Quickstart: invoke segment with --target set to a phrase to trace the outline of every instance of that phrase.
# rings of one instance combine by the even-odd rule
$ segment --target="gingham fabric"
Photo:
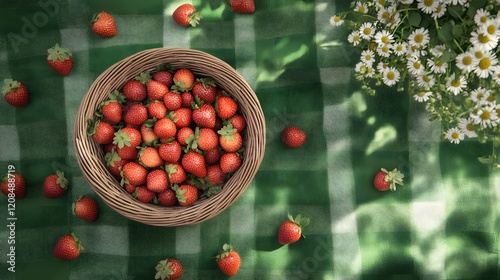
[[[8,198],[2,194],[0,204],[0,279],[49,279],[53,280],[108,279],[154,279],[156,262],[168,257],[176,257],[184,266],[184,279],[226,279],[217,266],[214,257],[224,243],[231,243],[241,255],[242,263],[236,279],[499,279],[500,177],[475,159],[490,152],[490,146],[467,142],[455,145],[442,142],[439,124],[429,122],[425,113],[408,95],[383,88],[374,97],[363,94],[352,73],[359,54],[346,44],[346,31],[329,26],[329,17],[348,8],[348,1],[315,0],[256,0],[257,12],[245,15],[232,13],[227,0],[100,1],[34,0],[13,1],[0,0],[0,77],[22,80],[31,92],[27,108],[17,109],[0,100],[0,173],[6,173],[10,164],[24,176],[28,185],[27,198],[15,202],[16,230],[9,229]],[[116,213],[98,198],[84,178],[76,160],[72,141],[74,118],[82,98],[96,77],[110,65],[136,52],[153,47],[183,47],[205,51],[229,63],[248,81],[260,100],[267,121],[266,154],[257,175],[240,199],[220,215],[201,224],[171,228],[149,226],[129,220]],[[305,238],[294,244],[282,246],[277,242],[277,229],[288,213],[309,216],[312,222],[304,229]],[[74,68],[70,75],[63,78],[46,65],[46,50],[56,43],[71,49],[74,56]],[[53,257],[52,250],[58,237],[71,232],[79,236],[86,249],[76,261],[63,261]],[[373,175],[382,167],[399,169],[405,173],[405,185],[394,192],[378,192],[372,186]],[[71,214],[71,202],[83,193],[99,200],[100,216],[95,223],[82,222]],[[42,192],[43,179],[57,169],[64,171],[70,181],[69,191],[63,198],[45,199]],[[89,26],[93,14],[102,10],[111,13],[117,22],[118,36],[107,39],[94,36]],[[181,3],[192,3],[205,17],[197,28],[179,27],[171,18],[172,11]],[[287,149],[279,142],[279,134],[286,125],[300,126],[309,136],[305,145],[298,149]],[[11,271],[9,235],[15,234],[15,273]]]

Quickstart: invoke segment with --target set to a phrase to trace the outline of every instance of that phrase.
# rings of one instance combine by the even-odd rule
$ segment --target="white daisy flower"
[[[364,73],[366,70],[366,65],[362,62],[358,62],[355,66],[355,72],[360,73]]]
[[[444,3],[448,5],[458,5],[466,7],[470,6],[469,5],[468,0],[443,0]]]
[[[424,28],[420,28],[415,30],[409,35],[408,39],[411,46],[420,47],[425,47],[427,43],[428,43],[430,39],[428,30]]]
[[[481,8],[477,10],[475,15],[474,16],[474,21],[478,26],[484,23],[489,19],[490,13],[489,11],[484,9],[485,8]]]
[[[375,55],[373,51],[369,50],[363,50],[361,54],[361,60],[365,65],[370,66],[374,63],[375,59]]]
[[[418,93],[413,95],[414,99],[419,102],[425,102],[429,100],[429,98],[432,94],[432,92],[428,91],[421,91]]]
[[[500,20],[497,18],[493,19],[488,19],[484,24],[480,25],[480,26],[479,30],[484,33],[494,37],[497,38],[500,36]]]
[[[370,22],[366,22],[362,24],[359,30],[361,37],[365,39],[371,39],[371,38],[375,32],[375,28],[373,24]]]
[[[339,26],[343,24],[344,23],[344,19],[337,15],[335,15],[330,18],[329,22],[331,26]]]
[[[348,40],[349,44],[350,43],[354,46],[358,46],[361,40],[361,39],[359,31],[352,31],[348,36],[347,40]]]
[[[392,14],[389,10],[389,9],[385,7],[381,7],[378,11],[377,13],[377,17],[378,21],[383,22],[381,23],[386,23],[390,22]]]
[[[499,121],[498,118],[498,114],[496,110],[495,106],[484,106],[480,108],[471,113],[471,117],[476,125],[479,124],[481,128],[490,128],[495,127],[497,126]]]
[[[373,66],[366,66],[365,75],[365,76],[369,78],[373,78],[375,74],[375,70],[371,67]]]
[[[433,13],[432,11],[431,17],[434,19],[438,19],[442,17],[443,17],[447,10],[447,8],[445,4],[441,3],[439,3],[435,11]]]
[[[458,77],[458,79],[455,78],[455,74],[453,73],[448,79],[446,83],[446,89],[450,92],[455,95],[457,95],[465,89],[467,85],[467,80],[462,76]]]
[[[428,14],[435,12],[438,6],[439,2],[438,0],[417,0],[417,7],[425,13]]]
[[[446,46],[443,44],[439,44],[441,45],[436,45],[436,46],[430,49],[430,53],[434,56],[438,57],[443,55],[446,49]]]
[[[419,87],[426,88],[432,88],[435,84],[435,79],[433,75],[431,74],[422,73],[417,76],[417,83]]]
[[[388,65],[387,64],[383,62],[380,62],[378,63],[376,68],[379,73],[383,73],[388,67]]]
[[[367,12],[368,14],[368,7],[366,3],[363,3],[358,1],[357,3],[356,1],[356,7],[355,5],[354,11],[366,14]]]
[[[458,55],[457,54],[456,61],[456,65],[459,69],[464,70],[467,72],[472,72],[476,66],[478,61],[472,52],[466,52]]]
[[[435,57],[431,59],[427,59],[427,64],[433,73],[440,74],[445,73],[448,67],[448,63],[443,61],[437,57]]]
[[[401,2],[400,0],[401,4],[409,5],[413,3],[415,1],[413,0],[401,0]]]
[[[498,37],[492,36],[487,33],[479,31],[473,31],[472,33],[471,31],[470,43],[475,47],[479,48],[480,50],[487,51],[494,49],[498,44]]]
[[[394,41],[394,36],[391,34],[386,30],[382,30],[382,31],[377,32],[374,37],[374,39],[375,43],[380,44],[392,44]]]
[[[405,42],[401,42],[403,43],[396,43],[392,45],[393,47],[393,51],[397,56],[401,56],[406,54],[407,50],[407,47],[409,45]]]
[[[459,144],[461,140],[465,139],[464,138],[464,134],[458,127],[455,127],[448,129],[446,133],[446,137],[451,143],[455,144]]]
[[[384,70],[383,75],[383,81],[385,85],[392,86],[394,85],[399,81],[400,77],[400,73],[396,68],[392,67],[388,67]]]
[[[492,76],[493,80],[498,84],[496,85],[500,85],[500,66],[497,65],[496,67],[495,65]]]
[[[407,68],[410,73],[411,74],[415,76],[416,76],[424,72],[425,68],[425,66],[421,63],[419,58],[415,56],[411,56],[407,61]]]
[[[473,90],[472,91],[470,95],[471,100],[478,104],[483,104],[488,96],[490,95],[488,90],[482,87],[480,87]]]
[[[494,70],[497,69],[494,67],[498,64],[498,60],[495,54],[490,51],[483,53],[483,57],[479,59],[477,63],[477,67],[474,70],[474,72],[478,77],[483,78],[487,78],[491,75],[492,75]]]
[[[376,50],[378,55],[380,55],[382,57],[389,57],[392,52],[392,45],[390,44],[379,44]]]
[[[426,56],[428,52],[427,51],[424,47],[411,46],[409,43],[409,48],[407,54],[409,56],[414,56],[421,57]]]
[[[461,118],[458,124],[458,127],[467,137],[472,138],[476,138],[477,136],[477,134],[474,129],[473,119],[469,117],[470,118]]]

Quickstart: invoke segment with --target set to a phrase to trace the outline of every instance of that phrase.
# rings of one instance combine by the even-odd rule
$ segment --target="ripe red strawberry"
[[[56,198],[61,196],[65,194],[67,190],[69,184],[68,180],[64,177],[64,172],[58,170],[57,169],[56,174],[52,174],[46,177],[45,181],[44,179],[43,190],[44,196],[47,198]]]
[[[210,128],[214,128],[214,127],[216,123],[216,113],[214,107],[208,104],[204,104],[192,110],[192,119],[198,126],[203,127]]]
[[[21,174],[17,173],[7,173],[1,180],[0,188],[1,192],[7,196],[11,193],[13,193],[15,197],[16,201],[18,199],[23,199],[26,195],[26,183],[24,179]]]
[[[380,191],[386,191],[390,189],[391,191],[395,191],[396,189],[396,185],[398,184],[402,186],[404,185],[403,182],[404,174],[397,170],[396,168],[391,171],[387,171],[386,169],[382,168],[376,175],[373,182],[375,188]]]
[[[306,135],[303,130],[297,127],[293,126],[287,126],[282,132],[280,136],[281,137],[281,141],[287,146],[293,148],[297,148],[303,145],[306,140]]]
[[[189,108],[182,107],[175,110],[169,114],[169,118],[173,120],[177,128],[179,128],[186,127],[190,125],[192,120],[192,110]]]
[[[241,260],[239,254],[235,251],[234,251],[232,246],[228,244],[224,244],[222,248],[222,251],[216,256],[216,260],[219,267],[221,271],[225,274],[229,276],[233,276],[236,275],[239,269],[241,262]]]
[[[185,171],[183,167],[178,163],[170,163],[172,164],[167,164],[165,167],[169,180],[170,184],[180,184],[186,181],[187,176]]]
[[[117,155],[122,159],[127,161],[131,161],[135,160],[138,156],[138,151],[137,147],[133,146],[123,146],[122,148],[118,147],[116,149]]]
[[[29,94],[28,90],[24,84],[18,81],[11,79],[5,79],[2,91],[5,100],[11,105],[15,107],[25,107],[28,103],[29,98]]]
[[[124,187],[127,192],[131,194],[135,192],[136,188],[137,187],[129,184],[125,184]]]
[[[194,137],[194,131],[189,127],[183,127],[178,130],[176,138],[180,145],[187,145],[187,141],[192,137]]]
[[[255,4],[254,0],[230,0],[230,5],[233,11],[237,13],[254,13],[256,8],[255,9]]]
[[[226,152],[236,152],[242,147],[243,143],[242,137],[240,133],[234,128],[233,129],[232,125],[227,125],[217,132],[220,134],[219,141],[221,148]]]
[[[50,67],[61,75],[66,76],[71,72],[73,63],[72,54],[69,49],[60,47],[58,43],[55,46],[48,49],[47,52],[47,62]]]
[[[154,192],[156,193],[160,193],[166,190],[169,184],[168,177],[165,171],[164,171],[160,169],[156,169],[151,171],[147,174],[146,186],[149,190]]]
[[[181,156],[182,150],[182,148],[178,141],[174,140],[163,143],[158,147],[159,156],[162,159],[167,163],[174,163],[178,162]]]
[[[192,91],[192,93],[195,98],[197,97],[202,101],[207,104],[210,104],[215,102],[216,94],[216,86],[215,81],[211,78],[198,78],[193,86]]]
[[[97,203],[93,198],[86,196],[81,196],[74,201],[72,206],[73,214],[80,218],[81,219],[88,222],[92,222],[96,220],[98,216],[98,207]]]
[[[214,149],[218,146],[219,142],[218,136],[216,132],[209,128],[201,128],[196,127],[195,131],[195,135],[197,135],[197,148],[198,148],[204,151]]]
[[[147,89],[145,85],[149,80],[150,78],[149,74],[145,72],[143,72],[133,80],[131,80],[126,83],[125,84],[122,89],[124,96],[130,101],[136,102],[140,102],[144,100],[147,96]]]
[[[165,85],[169,88],[172,86],[173,82],[173,75],[171,72],[163,70],[164,71],[158,71],[152,74],[152,79],[159,82],[164,84]]]
[[[123,113],[123,109],[122,105],[124,98],[124,96],[116,90],[110,94],[110,98],[108,100],[104,101],[100,104],[101,108],[102,116],[109,120],[112,124],[116,124],[120,122],[122,118]]]
[[[150,99],[155,100],[163,100],[164,95],[168,92],[169,92],[169,88],[164,84],[155,80],[149,80],[147,83],[147,94]]]
[[[156,194],[148,189],[147,188],[146,186],[138,186],[132,194],[133,197],[144,203],[148,203],[152,201],[155,198]]]
[[[144,147],[139,151],[138,156],[139,161],[146,167],[149,168],[156,168],[164,164],[164,162],[160,156],[157,149],[152,147]]]
[[[225,125],[230,124],[240,133],[242,133],[246,126],[246,121],[244,117],[240,114],[235,114],[234,116],[229,119]]]
[[[190,25],[194,27],[198,24],[202,17],[200,13],[196,11],[196,9],[193,5],[189,4],[182,4],[174,10],[173,15],[172,15],[175,22],[182,26],[188,26]]]
[[[228,119],[235,115],[238,110],[238,106],[235,100],[228,96],[221,96],[217,98],[217,99],[215,107],[218,116],[222,119]]]
[[[171,111],[178,109],[182,106],[182,98],[180,94],[176,92],[174,92],[168,91],[163,97],[163,101],[167,109]]]
[[[92,31],[96,34],[102,37],[112,37],[116,36],[117,32],[117,30],[115,22],[113,17],[109,14],[103,11],[99,13],[94,15],[92,22]]]
[[[167,258],[167,259],[161,261],[157,264],[156,269],[155,279],[168,280],[172,280],[179,279],[183,274],[183,269],[181,263],[175,259],[171,258]]]
[[[108,168],[111,172],[112,173],[117,176],[120,176],[120,168],[121,168],[129,161],[121,158],[118,154],[116,150],[111,150],[113,151],[105,153],[105,158],[106,164]]]
[[[155,142],[159,141],[159,137],[155,134],[151,124],[150,123],[149,125],[147,120],[145,123],[141,125],[140,130],[141,135],[143,143],[146,145],[151,146],[155,145]]]
[[[77,236],[73,234],[64,235],[59,238],[53,250],[53,255],[57,258],[67,260],[72,260],[77,259],[84,247],[80,242]]]
[[[173,89],[178,91],[183,92],[187,91],[191,89],[194,83],[195,79],[194,75],[191,70],[190,70],[186,68],[181,68],[175,72],[173,78],[174,84],[172,87]]]
[[[190,173],[199,178],[203,178],[207,175],[207,171],[206,169],[204,156],[194,151],[190,150],[185,154],[184,155],[181,160],[181,163],[186,172]]]
[[[294,218],[288,213],[288,220],[283,222],[280,226],[278,232],[278,242],[283,245],[293,243],[299,240],[301,236],[303,236],[302,232],[303,228],[309,224],[310,222],[309,218],[306,218],[299,214]]]
[[[124,119],[125,123],[132,125],[140,126],[141,125],[147,120],[148,116],[148,110],[145,105],[144,105],[140,103],[136,103],[131,106],[125,114]]]
[[[136,186],[144,185],[146,182],[147,170],[141,165],[135,162],[128,162],[123,166],[122,171],[122,179],[121,183],[122,185],[126,184],[130,184]]]
[[[224,183],[226,179],[226,175],[222,170],[220,166],[221,165],[215,164],[213,165],[209,165],[207,168],[207,175],[209,182],[213,185],[220,185]]]
[[[179,203],[179,205],[184,206],[188,206],[192,204],[197,200],[198,200],[198,188],[192,185],[184,184],[185,185],[177,186],[175,185],[171,188],[175,191],[177,199]]]
[[[177,132],[177,128],[175,124],[171,119],[167,118],[163,118],[156,121],[158,122],[155,123],[153,128],[156,135],[161,138],[166,139],[175,137]]]
[[[206,164],[210,165],[218,163],[221,157],[221,152],[219,148],[218,147],[213,149],[205,151],[204,150],[204,155],[206,163]]]
[[[173,206],[177,204],[177,200],[175,192],[172,189],[168,188],[166,190],[162,192],[157,195],[159,201],[161,205],[169,207],[169,206]]]
[[[91,138],[99,144],[109,144],[113,142],[115,131],[112,125],[106,121],[102,121],[98,120],[94,122],[94,120],[90,119],[88,121],[87,135],[93,137]]]
[[[191,105],[194,101],[195,100],[194,97],[191,92],[183,92],[181,93],[182,107],[189,108],[191,108]]]
[[[131,127],[124,127],[114,133],[113,144],[116,144],[118,148],[122,148],[125,146],[127,146],[135,148],[140,145],[142,138],[141,132],[135,128]]]
[[[236,171],[241,165],[241,161],[242,163],[241,157],[236,153],[233,152],[229,153],[225,153],[221,156],[219,165],[220,163],[221,168],[224,173],[230,173]]]
[[[148,110],[149,116],[152,118],[160,119],[165,117],[167,113],[167,109],[163,102],[159,101],[154,101],[150,103],[149,103],[147,108]]]

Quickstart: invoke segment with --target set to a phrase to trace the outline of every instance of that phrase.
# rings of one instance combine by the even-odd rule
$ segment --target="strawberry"
[[[119,176],[120,174],[120,168],[124,166],[128,161],[129,160],[123,159],[118,155],[118,154],[116,150],[111,150],[113,151],[105,153],[105,158],[106,164],[108,168],[114,175]]]
[[[380,191],[386,191],[390,189],[391,191],[395,191],[396,189],[396,185],[398,184],[402,186],[404,185],[403,182],[404,174],[397,170],[396,168],[391,171],[387,171],[387,170],[383,168],[375,175],[373,183],[375,188]]]
[[[93,198],[86,196],[81,196],[75,200],[72,205],[73,214],[83,220],[88,222],[92,222],[96,220],[98,216],[98,206],[96,202]]]
[[[141,125],[147,120],[148,116],[148,110],[145,105],[144,105],[140,103],[136,103],[131,106],[125,114],[124,119],[125,123],[132,125],[140,126]]]
[[[179,128],[186,127],[190,125],[192,120],[192,110],[189,108],[182,107],[177,109],[172,112],[169,113],[169,118],[173,120],[177,128]]]
[[[122,178],[121,185],[128,184],[130,184],[136,186],[144,185],[146,182],[147,170],[141,165],[135,162],[128,162],[123,166],[122,171]]]
[[[153,128],[154,132],[158,137],[166,139],[175,137],[177,132],[177,128],[175,124],[171,119],[167,118],[163,118],[156,121],[158,122],[155,123]]]
[[[192,204],[197,200],[198,200],[198,188],[192,185],[185,184],[180,186],[175,185],[171,188],[175,191],[177,199],[179,203],[179,205],[184,206],[188,206]]]
[[[60,47],[59,44],[56,43],[54,47],[49,48],[47,51],[47,62],[50,67],[61,75],[66,76],[71,72],[73,63],[72,54],[69,49]]]
[[[178,162],[181,156],[182,150],[182,148],[178,141],[174,140],[168,142],[160,144],[158,148],[159,155],[161,159],[162,159],[167,163],[174,163]]]
[[[175,9],[172,16],[175,22],[182,26],[188,26],[190,25],[194,27],[198,24],[202,17],[200,13],[196,11],[196,9],[193,5],[189,4],[182,4]]]
[[[215,148],[213,149],[204,151],[204,155],[206,163],[207,164],[209,165],[219,163],[220,158],[221,156],[221,152],[219,148]]]
[[[108,122],[99,120],[95,121],[91,119],[88,119],[87,123],[88,121],[87,135],[93,137],[91,138],[99,144],[109,144],[113,142],[115,131],[112,125]]]
[[[219,142],[218,136],[216,132],[211,129],[207,128],[202,128],[196,127],[195,131],[195,135],[197,135],[197,148],[198,148],[204,151],[214,149],[218,146]]]
[[[149,122],[149,120],[147,121],[141,125],[140,130],[142,141],[145,145],[151,146],[155,145],[156,142],[159,141],[159,137],[155,134],[151,124],[147,123]]]
[[[234,251],[232,246],[228,244],[224,244],[222,248],[222,251],[216,257],[216,259],[218,266],[223,273],[229,276],[232,276],[236,275],[239,269],[241,262],[241,260],[239,254],[235,251]]]
[[[18,81],[11,79],[4,79],[4,85],[2,91],[5,100],[11,105],[15,107],[25,107],[28,103],[29,98],[29,94],[28,90],[24,84]]]
[[[302,235],[302,229],[310,223],[309,218],[306,218],[299,214],[294,218],[288,213],[288,220],[283,222],[280,226],[278,232],[278,242],[283,245],[293,243],[299,240]]]
[[[215,107],[217,114],[221,119],[228,119],[235,115],[238,110],[238,106],[235,100],[232,98],[228,96],[221,96],[217,98],[217,99]]]
[[[207,172],[203,155],[192,150],[191,150],[184,154],[184,155],[181,160],[181,163],[186,172],[188,172],[192,174],[197,177],[202,178],[206,176]]]
[[[240,133],[242,133],[246,126],[246,121],[244,117],[240,114],[235,114],[235,115],[226,121],[225,125],[230,124]]]
[[[167,86],[167,88],[170,88],[172,86],[173,82],[173,75],[171,72],[167,71],[158,71],[152,74],[152,79],[161,83]]]
[[[218,134],[220,134],[219,141],[221,147],[224,151],[229,152],[235,152],[239,150],[242,146],[243,143],[241,134],[234,128],[233,128],[231,124],[224,126],[220,131],[219,129]]]
[[[198,78],[193,86],[192,91],[192,93],[195,98],[197,97],[205,103],[210,104],[215,102],[216,94],[216,86],[215,81],[211,78]]]
[[[216,117],[215,125],[214,125],[213,129],[214,131],[218,131],[222,129],[224,125],[224,123],[222,119],[218,117]]]
[[[67,190],[69,182],[68,181],[64,176],[64,172],[58,170],[57,169],[56,174],[52,174],[46,177],[45,181],[44,179],[43,190],[44,196],[47,198],[56,198],[61,196],[65,194]]]
[[[195,100],[193,94],[190,92],[183,92],[181,93],[182,107],[189,108],[191,108],[191,105],[194,101]]]
[[[169,88],[164,84],[155,80],[149,80],[147,83],[147,94],[150,99],[155,100],[163,100],[164,95],[168,92],[169,92]]]
[[[221,156],[220,161],[219,163],[221,168],[224,173],[230,173],[236,171],[241,165],[241,158],[237,153],[231,152],[229,153],[225,153]]]
[[[159,101],[154,101],[150,103],[149,103],[147,108],[149,116],[149,117],[153,118],[160,119],[165,117],[167,113],[167,109],[163,102]]]
[[[255,9],[255,4],[254,0],[230,0],[230,5],[233,11],[237,13],[254,13],[256,8]]]
[[[282,142],[287,146],[293,148],[297,148],[303,145],[306,140],[306,135],[303,130],[297,127],[293,126],[287,126],[282,132],[280,136]]]
[[[99,13],[94,15],[92,22],[92,31],[97,35],[103,37],[112,37],[116,36],[117,32],[117,30],[115,22],[113,17],[109,14],[103,11]]]
[[[172,164],[167,164],[165,167],[169,180],[170,184],[180,184],[187,180],[185,179],[187,178],[186,173],[184,169],[180,164],[176,163],[170,163]]]
[[[216,113],[214,107],[208,104],[203,104],[200,106],[195,108],[192,112],[192,119],[198,126],[203,127],[210,128],[214,128],[214,127],[216,123]]]
[[[194,137],[194,131],[189,127],[183,127],[178,130],[176,138],[180,145],[187,145],[187,141],[192,137]]]
[[[226,175],[222,170],[220,166],[221,165],[215,164],[213,165],[209,165],[207,168],[207,175],[209,182],[213,185],[220,185],[224,183],[226,179]]]
[[[135,192],[136,188],[137,187],[129,184],[125,184],[124,187],[124,188],[127,192],[131,194]]]
[[[118,148],[122,148],[125,146],[131,147],[135,148],[140,145],[142,138],[140,131],[135,128],[129,127],[124,127],[114,133],[113,144],[116,144]]]
[[[177,200],[175,192],[172,189],[168,188],[166,190],[162,192],[157,195],[159,201],[161,205],[169,207],[169,206],[173,206],[177,204]]]
[[[156,169],[151,171],[147,174],[146,185],[147,189],[156,193],[160,193],[166,190],[169,184],[168,177],[166,172],[160,169]]]
[[[128,100],[135,102],[140,102],[144,100],[147,96],[147,89],[145,85],[149,80],[150,76],[147,72],[143,72],[133,80],[131,80],[126,83],[125,84],[122,89],[123,93]]]
[[[163,97],[163,101],[167,109],[171,111],[178,109],[182,106],[182,98],[180,94],[176,92],[174,92],[168,91]]]
[[[72,260],[78,258],[81,252],[84,248],[80,242],[77,236],[73,234],[64,235],[59,238],[53,250],[53,255],[57,258],[67,260]]]
[[[156,168],[164,164],[164,162],[160,156],[157,149],[152,147],[142,147],[138,154],[139,161],[147,168]]]
[[[183,269],[181,263],[175,259],[171,258],[167,258],[167,259],[160,261],[156,266],[156,270],[155,279],[166,280],[173,280],[178,279],[182,276],[183,272]]]
[[[122,118],[123,110],[122,104],[124,100],[124,96],[116,90],[111,93],[110,92],[110,97],[105,101],[103,101],[100,105],[100,110],[103,116],[113,124],[116,124],[120,122]]]
[[[151,191],[145,186],[138,186],[132,194],[133,197],[144,203],[148,203],[152,201],[155,197],[155,193]]]
[[[190,70],[186,68],[181,68],[174,73],[173,80],[174,84],[171,88],[177,91],[184,92],[189,91],[192,87],[195,81],[195,79],[194,75],[191,70]]]
[[[127,161],[131,161],[135,160],[138,156],[138,149],[134,146],[123,146],[122,148],[118,147],[116,149],[117,155],[122,159]]]
[[[23,199],[26,195],[26,183],[24,179],[21,174],[17,173],[7,173],[1,180],[0,188],[1,192],[7,196],[12,193],[15,197],[15,199]]]

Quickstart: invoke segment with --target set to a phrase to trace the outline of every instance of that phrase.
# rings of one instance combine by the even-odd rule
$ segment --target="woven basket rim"
[[[263,159],[265,148],[265,139],[266,131],[265,120],[261,105],[254,91],[241,75],[226,62],[214,56],[199,50],[183,48],[152,48],[135,53],[113,64],[99,75],[92,84],[84,96],[81,102],[75,118],[73,143],[78,163],[86,180],[101,199],[114,210],[125,217],[142,223],[157,226],[178,226],[201,223],[218,215],[232,205],[243,193],[253,179]],[[204,198],[187,207],[180,206],[168,207],[143,203],[134,198],[122,188],[106,167],[103,159],[104,153],[99,145],[86,135],[87,119],[94,118],[94,113],[100,103],[115,89],[121,88],[126,81],[133,78],[143,71],[153,71],[155,67],[165,63],[170,63],[177,68],[189,68],[196,75],[213,77],[218,85],[230,93],[240,103],[240,110],[248,123],[244,133],[245,143],[242,165],[225,184],[221,192],[209,198]]]

